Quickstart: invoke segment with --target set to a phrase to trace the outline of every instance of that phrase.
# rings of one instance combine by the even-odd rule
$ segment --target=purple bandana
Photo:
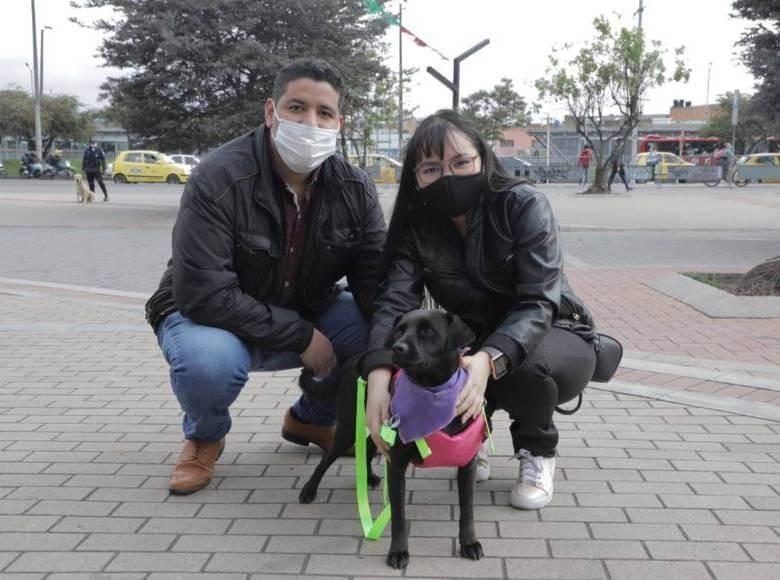
[[[396,377],[394,385],[394,392],[391,402],[390,408],[392,416],[399,422],[398,430],[402,443],[408,443],[427,436],[441,429],[450,423],[455,416],[456,400],[468,377],[468,373],[463,368],[459,368],[446,383],[430,388],[420,387],[413,383],[403,371],[399,371]]]

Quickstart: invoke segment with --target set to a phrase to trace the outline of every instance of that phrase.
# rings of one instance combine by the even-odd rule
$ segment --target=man
[[[615,148],[613,152],[613,155],[611,171],[608,181],[608,191],[611,191],[611,187],[615,177],[618,173],[627,191],[632,189],[628,184],[626,176],[623,157],[624,157],[625,147],[624,141],[622,139],[618,139],[615,144]]]
[[[580,186],[583,187],[587,185],[589,169],[592,157],[592,150],[589,145],[585,144],[579,156],[578,160],[578,164],[581,169]]]
[[[727,142],[728,143],[724,143],[723,148],[715,154],[718,165],[721,170],[721,179],[730,183],[730,171],[735,159],[735,155],[731,144]]]
[[[97,144],[95,140],[91,140],[87,148],[84,153],[82,161],[82,169],[85,173],[87,178],[90,191],[95,194],[95,180],[97,180],[104,196],[103,202],[107,202],[109,199],[104,181],[102,175],[105,170],[106,162],[105,154]]]
[[[655,144],[651,143],[648,149],[646,164],[650,167],[651,173],[649,181],[655,182],[656,176],[656,168],[660,160],[660,157],[657,151]]]
[[[53,167],[55,171],[66,168],[62,163],[62,150],[56,149],[48,156],[46,162]]]
[[[366,350],[367,323],[378,278],[385,233],[384,218],[374,186],[367,175],[334,154],[342,122],[343,82],[340,73],[325,61],[304,58],[287,66],[276,77],[272,96],[264,104],[265,125],[226,144],[201,161],[186,185],[173,233],[173,254],[159,288],[147,303],[147,318],[155,329],[162,352],[171,367],[171,385],[183,411],[184,448],[172,474],[169,489],[173,494],[188,494],[205,487],[213,476],[215,463],[222,452],[231,423],[229,408],[247,381],[249,371],[305,367],[322,380],[324,391],[335,383],[340,361]],[[294,443],[329,448],[334,437],[335,405],[301,397],[285,414],[281,436]],[[336,283],[346,275],[350,291],[342,291]]]

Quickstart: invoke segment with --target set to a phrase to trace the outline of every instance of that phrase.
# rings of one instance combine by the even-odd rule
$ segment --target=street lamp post
[[[33,65],[35,81],[34,83],[35,93],[34,97],[35,103],[34,109],[35,127],[35,139],[36,153],[40,161],[42,157],[41,116],[40,111],[40,86],[38,72],[37,28],[36,21],[36,17],[35,0],[31,0],[32,24],[33,52]]]
[[[44,82],[43,84],[44,74],[44,34],[46,30],[53,30],[53,28],[47,25],[42,28],[40,32],[41,36],[40,47],[41,51],[40,60],[40,82],[39,80],[40,88],[40,92],[42,96],[43,90]]]
[[[35,88],[34,84],[33,71],[28,62],[24,62],[25,65],[29,71],[30,74],[31,92],[33,99],[35,98]]]
[[[453,80],[450,81],[435,69],[431,66],[427,67],[427,72],[433,76],[452,91],[452,109],[458,111],[460,96],[460,63],[467,58],[485,46],[490,42],[488,38],[483,40],[455,58],[453,68]]]

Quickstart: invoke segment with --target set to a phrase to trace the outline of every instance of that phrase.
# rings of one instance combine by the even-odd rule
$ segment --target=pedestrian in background
[[[632,190],[627,181],[623,159],[624,155],[625,145],[623,139],[618,139],[616,142],[614,152],[613,150],[612,168],[608,183],[608,191],[611,191],[611,187],[616,174],[619,174],[621,179],[623,182],[627,191]]]
[[[579,156],[578,160],[578,164],[581,169],[581,176],[579,185],[583,187],[587,184],[588,178],[588,174],[591,161],[592,157],[592,150],[590,146],[586,144],[583,148]]]
[[[109,201],[107,190],[102,175],[105,170],[106,164],[106,159],[103,151],[94,140],[91,140],[87,148],[84,153],[82,161],[82,170],[85,172],[90,191],[95,193],[95,180],[97,180],[104,196],[103,202]]]
[[[650,143],[647,156],[647,166],[649,166],[651,170],[650,182],[655,182],[656,177],[656,167],[660,159],[660,157],[656,149],[656,145]]]

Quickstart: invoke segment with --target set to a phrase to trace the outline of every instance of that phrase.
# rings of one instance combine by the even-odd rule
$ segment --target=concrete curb
[[[648,284],[652,288],[680,301],[690,306],[712,318],[780,318],[780,297],[768,296],[734,296],[728,293],[680,274],[654,280]]]
[[[597,383],[589,383],[588,388],[604,391],[659,400],[688,406],[699,407],[756,418],[780,422],[780,406],[753,401],[744,401],[730,397],[721,397],[688,391],[674,390],[651,386],[614,380],[607,384]]]

